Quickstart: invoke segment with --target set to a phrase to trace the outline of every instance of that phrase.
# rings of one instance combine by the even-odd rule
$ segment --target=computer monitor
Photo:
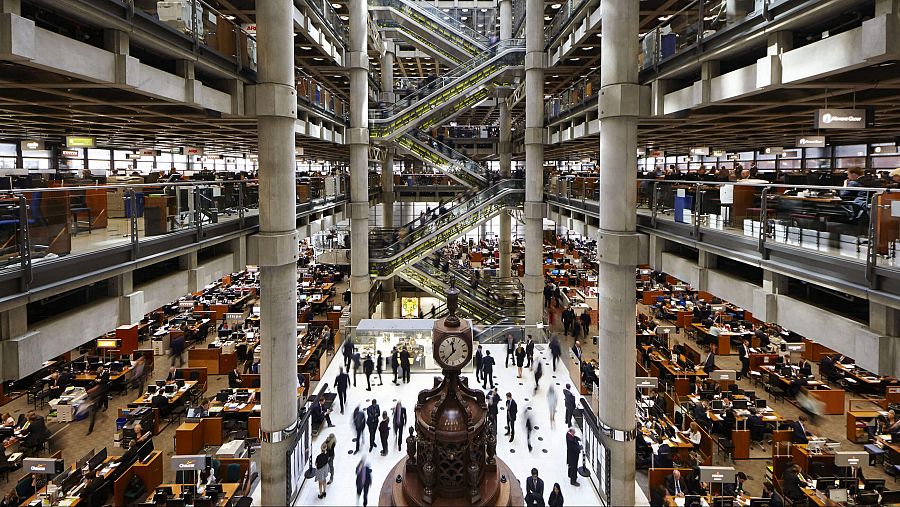
[[[186,505],[185,500],[183,499],[168,499],[166,502],[166,507],[185,507]]]
[[[147,394],[151,394],[149,395],[155,394],[157,390],[157,386],[155,385],[148,385],[147,388]]]
[[[866,479],[864,482],[864,489],[870,491],[876,491],[880,492],[884,490],[886,482],[885,479]]]
[[[156,379],[155,384],[157,387],[165,387],[166,383],[166,381],[164,380],[157,380]]]
[[[829,499],[835,502],[842,504],[848,502],[848,490],[843,488],[833,488],[828,491],[828,495]]]
[[[210,484],[206,486],[205,493],[210,496],[213,492],[220,495],[222,493],[223,489],[221,484]]]
[[[754,406],[758,409],[764,409],[768,406],[767,405],[766,399],[763,399],[759,398],[754,401]]]
[[[684,498],[684,507],[701,507],[702,503],[701,502],[701,497],[698,495],[686,495]]]
[[[147,461],[154,449],[153,443],[153,439],[147,439],[137,450],[137,457],[142,463]]]
[[[194,485],[186,484],[181,486],[181,492],[183,497],[186,494],[192,494],[192,495],[196,493],[196,486]]]
[[[11,427],[4,426],[0,427],[0,440],[8,438],[13,436],[14,434],[14,428],[12,427]]]
[[[164,495],[167,497],[173,496],[173,491],[171,487],[169,486],[163,486],[155,488],[155,494],[158,495]]]
[[[713,507],[734,507],[734,497],[713,497]]]
[[[749,401],[745,399],[741,399],[739,400],[734,400],[733,403],[733,407],[734,409],[743,410],[747,410]]]
[[[820,491],[824,491],[835,488],[839,486],[839,479],[834,477],[819,477],[816,481],[816,489]]]
[[[769,507],[772,501],[768,498],[751,498],[749,503],[749,507]]]
[[[721,400],[713,400],[711,403],[711,409],[714,411],[719,411],[723,410],[723,401]]]
[[[185,381],[182,377],[182,379],[178,379],[175,381],[175,385],[176,385],[178,389],[180,389],[185,386]]]
[[[104,447],[101,451],[95,454],[87,463],[90,469],[95,469],[99,467],[108,457],[108,453],[107,448]]]
[[[164,389],[165,394],[172,394],[176,392],[178,388],[175,384],[167,384]]]
[[[700,398],[703,400],[710,400],[714,397],[715,393],[715,391],[709,390],[705,390],[700,392]]]
[[[218,392],[216,396],[216,401],[220,402],[221,403],[227,403],[230,396],[230,393],[228,392]]]

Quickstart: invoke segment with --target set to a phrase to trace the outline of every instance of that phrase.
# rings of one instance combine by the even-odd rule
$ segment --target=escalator
[[[516,320],[524,318],[523,287],[517,282],[511,281],[505,282],[485,281],[474,287],[468,281],[468,273],[453,266],[446,271],[427,260],[418,262],[409,268],[400,272],[399,276],[415,286],[432,294],[439,299],[444,299],[450,288],[452,279],[460,291],[459,302],[460,314],[480,324],[495,324],[506,319]]]
[[[496,86],[514,85],[524,64],[525,46],[523,39],[511,39],[497,44],[479,55],[387,108],[370,110],[370,135],[374,140],[393,141],[414,128],[426,130],[443,123],[489,97]]]
[[[411,155],[427,164],[431,165],[460,183],[469,187],[476,187],[483,188],[488,182],[488,177],[485,168],[465,155],[442,143],[424,131],[415,129],[397,139],[397,144]]]
[[[423,220],[415,220],[410,224],[387,234],[383,231],[373,231],[370,235],[370,274],[378,279],[384,279],[428,256],[436,250],[497,215],[505,209],[521,206],[524,198],[524,180],[504,180],[471,196],[452,207],[443,207],[431,216]]]
[[[410,32],[417,34],[417,38],[432,40],[431,46],[437,46],[445,53],[451,54],[460,61],[465,61],[486,51],[489,42],[473,29],[426,2],[413,0],[368,0],[369,12],[376,21],[391,21]]]
[[[404,39],[409,42],[417,45],[417,47],[437,60],[452,68],[463,64],[473,56],[466,53],[466,58],[461,58],[459,53],[449,51],[431,37],[426,37],[417,31],[411,30],[391,19],[380,19],[376,21],[379,30],[387,37]]]

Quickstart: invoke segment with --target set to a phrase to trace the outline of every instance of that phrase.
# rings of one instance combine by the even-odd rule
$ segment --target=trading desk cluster
[[[900,383],[893,377],[879,376],[856,365],[852,359],[782,327],[755,319],[749,312],[665,274],[644,268],[637,271],[636,296],[652,313],[638,312],[636,319],[637,375],[639,379],[636,405],[640,434],[636,444],[637,466],[648,468],[652,505],[732,505],[784,505],[788,504],[831,505],[853,502],[857,505],[889,504],[900,501],[900,492],[885,490],[883,479],[863,477],[863,466],[879,464],[894,474],[900,473],[900,423],[895,412],[900,409]],[[770,445],[772,461],[761,496],[750,498],[743,489],[745,475],[732,469],[709,475],[716,454],[735,460],[750,459],[753,448],[765,451]],[[833,437],[814,434],[813,420],[826,415],[845,415],[847,419],[847,438],[853,445],[847,448]],[[791,402],[802,414],[789,418],[778,411],[778,401]],[[741,365],[740,371],[721,369],[726,355],[737,355]],[[848,391],[861,398],[846,400]],[[719,480],[700,480],[703,475]],[[744,389],[736,383],[745,378]],[[717,489],[714,483],[725,482]]]

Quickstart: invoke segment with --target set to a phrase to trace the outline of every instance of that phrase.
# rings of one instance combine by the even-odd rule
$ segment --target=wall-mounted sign
[[[187,155],[189,155],[198,156],[203,154],[203,150],[202,148],[194,147],[189,147],[187,146],[183,148],[182,154]]]
[[[658,377],[636,377],[636,388],[654,389],[658,387]]]
[[[800,158],[800,154],[799,150],[791,150],[789,151],[784,151],[781,155],[782,158]]]
[[[709,147],[693,147],[695,148],[690,148],[690,155],[703,156],[708,156],[710,152],[710,151]]]
[[[206,469],[211,459],[208,455],[175,455],[171,457],[171,469],[174,471],[200,471]]]
[[[649,152],[649,156],[652,157],[656,158],[663,157],[665,153],[661,150],[654,150]]]
[[[775,155],[783,153],[784,151],[783,147],[767,147],[762,150],[763,155],[764,154],[775,154]]]
[[[726,154],[725,150],[724,150],[718,149],[720,150],[713,150],[712,152],[712,156],[717,157],[722,157],[726,156]]]
[[[22,151],[26,151],[43,150],[44,148],[44,142],[39,140],[27,140],[20,143]]]
[[[133,153],[127,155],[127,158],[131,160],[136,160],[142,158],[143,155],[139,153]]]
[[[727,156],[728,160],[737,161],[741,160],[741,158],[739,154],[732,154]]]
[[[877,146],[872,146],[872,154],[896,154],[898,150],[897,149],[896,145],[881,145]]]
[[[63,472],[64,464],[62,459],[38,458],[27,458],[23,460],[23,468],[31,473],[51,475],[55,475]]]
[[[66,136],[66,148],[95,148],[95,138],[90,136]]]
[[[152,157],[158,155],[158,151],[153,149],[141,149],[138,153],[142,156]]]
[[[645,156],[646,154],[646,150],[643,148],[637,148],[637,156],[640,157]]]
[[[814,119],[814,128],[819,129],[866,129],[868,121],[868,111],[865,109],[820,109],[816,111]]]
[[[67,158],[80,158],[82,153],[78,150],[61,150],[61,156]]]
[[[241,24],[241,26],[242,30],[250,35],[254,35],[254,37],[257,33],[257,27],[256,23],[243,23],[245,24]]]
[[[419,318],[419,298],[413,297],[402,297],[401,300],[401,308],[402,312],[401,317],[404,318]]]
[[[825,136],[804,136],[797,138],[795,146],[801,148],[818,148],[826,146],[826,141]]]

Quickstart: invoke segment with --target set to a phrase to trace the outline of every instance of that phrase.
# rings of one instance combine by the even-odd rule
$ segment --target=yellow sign
[[[66,148],[95,148],[95,138],[86,136],[66,136]]]
[[[414,319],[419,317],[419,298],[411,297],[402,297],[401,302],[402,318],[412,318]]]

